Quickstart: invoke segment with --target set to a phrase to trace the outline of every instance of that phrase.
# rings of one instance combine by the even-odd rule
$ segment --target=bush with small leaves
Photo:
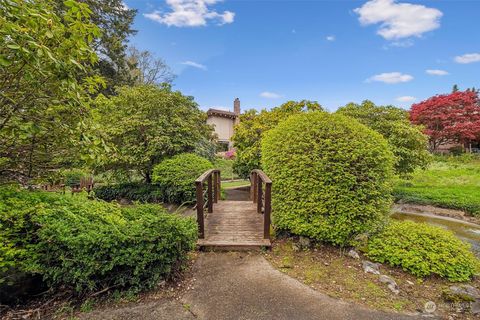
[[[409,221],[402,222],[393,222],[389,225],[380,233],[369,240],[368,247],[367,256],[376,262],[387,263],[393,266],[398,266],[418,277],[425,277],[431,275],[436,275],[446,278],[451,281],[469,281],[473,275],[479,271],[479,263],[477,259],[470,250],[470,245],[461,241],[450,231],[423,223],[417,223]]]
[[[293,116],[267,132],[262,141],[262,168],[273,181],[272,199],[273,219],[276,228],[315,239],[343,246],[351,244],[358,235],[376,231],[388,217],[391,203],[391,178],[393,174],[393,154],[389,149],[386,141],[380,134],[352,119],[341,115],[322,112],[312,112]]]
[[[79,294],[99,291],[110,288],[125,289],[136,291],[151,288],[161,279],[168,277],[181,266],[187,257],[187,253],[195,247],[197,232],[196,222],[192,219],[166,213],[165,209],[157,205],[138,205],[131,207],[122,207],[116,204],[101,201],[89,200],[84,195],[69,196],[40,192],[22,191],[10,188],[0,190],[0,280],[8,272],[15,270],[20,273],[24,273],[41,275],[47,284],[53,288],[70,288]]]
[[[162,190],[164,195],[164,201],[170,203],[178,203],[193,202],[195,198],[195,180],[206,171],[213,168],[213,164],[208,160],[197,155],[188,153],[186,154],[181,154],[165,160],[154,167],[153,174],[153,179],[154,183],[158,184]]]

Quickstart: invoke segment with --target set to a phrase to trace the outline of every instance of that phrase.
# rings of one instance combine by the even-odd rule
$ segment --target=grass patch
[[[233,188],[246,186],[250,186],[250,181],[248,180],[241,180],[237,181],[222,181],[222,184],[221,184],[223,188]]]
[[[471,158],[465,161],[465,158],[445,157],[437,157],[435,162],[432,163],[427,170],[417,171],[411,180],[400,179],[395,182],[394,195],[397,201],[401,200],[403,202],[427,205],[434,205],[439,207],[462,210],[467,212],[475,216],[480,216],[480,158]]]

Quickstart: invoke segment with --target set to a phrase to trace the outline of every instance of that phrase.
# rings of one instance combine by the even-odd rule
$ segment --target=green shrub
[[[278,229],[287,230],[295,234],[301,235],[343,246],[352,243],[357,235],[375,231],[387,218],[391,203],[391,178],[393,174],[393,156],[384,137],[353,119],[336,114],[328,114],[321,111],[293,116],[265,134],[262,143],[262,165],[266,173],[273,181],[273,191],[272,200],[274,224]]]
[[[202,174],[206,171],[213,168],[212,163],[206,159],[193,154],[181,154],[168,159],[167,159],[156,165],[153,171],[153,181],[160,186],[163,191],[165,201],[171,203],[181,203],[194,201],[195,197],[195,186],[194,181]]]
[[[118,205],[101,201],[93,201],[81,196],[75,197],[7,189],[0,189],[0,239],[2,244],[0,251],[0,271],[3,275],[8,270],[42,275],[47,284],[53,288],[62,287],[72,288],[78,293],[97,291],[107,288],[128,288],[134,291],[153,287],[161,279],[167,277],[183,263],[187,254],[195,245],[197,228],[194,220],[167,213],[159,205],[140,205],[133,207],[123,208]]]
[[[99,199],[107,201],[119,200],[138,201],[144,203],[157,203],[163,201],[163,194],[162,190],[158,185],[150,184],[142,182],[133,182],[127,183],[101,186],[94,188],[95,196]]]
[[[421,277],[432,275],[436,275],[447,278],[451,281],[468,281],[478,270],[478,261],[470,250],[470,245],[461,241],[450,231],[423,223],[417,223],[409,221],[393,222],[380,233],[373,238],[369,240],[367,256],[378,262],[387,263],[393,266],[398,266],[416,276]]]

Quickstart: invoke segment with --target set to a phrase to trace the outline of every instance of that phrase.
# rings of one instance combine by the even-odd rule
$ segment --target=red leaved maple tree
[[[430,146],[433,151],[440,145],[447,143],[466,143],[480,140],[480,101],[478,92],[471,90],[459,91],[448,94],[438,95],[416,104],[412,105],[410,113],[410,119],[414,124],[423,125],[425,128],[424,133],[430,137]]]

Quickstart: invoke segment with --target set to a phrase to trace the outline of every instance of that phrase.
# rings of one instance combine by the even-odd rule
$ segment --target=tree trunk
[[[149,172],[145,172],[145,182],[149,184],[151,184],[152,180],[151,177],[151,173]]]

